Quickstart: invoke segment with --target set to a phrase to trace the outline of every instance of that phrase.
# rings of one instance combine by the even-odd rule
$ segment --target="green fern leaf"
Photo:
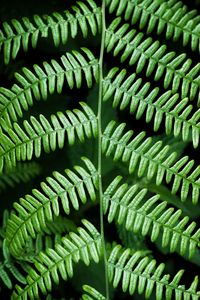
[[[81,300],[106,300],[106,298],[100,293],[95,289],[93,287],[86,285],[84,285],[83,288],[84,292],[88,293],[87,294],[83,294]]]
[[[29,43],[34,48],[37,46],[39,38],[48,38],[52,33],[54,44],[57,48],[61,44],[67,44],[69,34],[74,39],[80,30],[84,38],[87,38],[89,29],[94,36],[100,31],[101,25],[101,12],[99,6],[98,8],[93,0],[87,0],[86,4],[80,1],[76,1],[77,6],[72,6],[73,14],[67,10],[62,13],[55,12],[50,15],[39,16],[34,14],[32,22],[28,17],[23,18],[19,21],[15,19],[11,20],[10,25],[7,21],[2,24],[3,28],[0,32],[0,51],[3,47],[4,59],[5,64],[9,63],[11,59],[15,59],[21,47],[24,51],[28,51]]]
[[[96,229],[91,223],[86,220],[81,221],[86,228],[78,228],[76,233],[72,232],[67,236],[62,239],[62,244],[56,244],[54,249],[49,248],[44,252],[40,252],[35,259],[35,267],[31,269],[27,278],[27,285],[24,289],[16,285],[16,290],[13,294],[12,299],[24,299],[28,297],[31,299],[39,298],[39,292],[40,290],[43,294],[47,294],[47,291],[52,291],[52,283],[58,284],[60,275],[63,280],[67,280],[69,278],[73,276],[73,263],[78,263],[81,259],[88,266],[91,260],[98,263],[101,255],[101,236]]]
[[[18,215],[13,211],[7,224],[6,237],[10,251],[15,256],[19,256],[26,243],[31,237],[36,239],[36,233],[48,232],[46,221],[53,221],[53,216],[59,216],[61,206],[67,215],[70,214],[71,209],[70,206],[77,210],[79,209],[79,202],[86,203],[88,195],[93,202],[96,198],[96,194],[95,190],[98,186],[98,175],[96,170],[92,163],[86,158],[82,158],[85,164],[86,169],[77,165],[75,168],[75,172],[67,169],[64,176],[58,172],[53,172],[53,177],[48,177],[45,182],[41,183],[41,191],[35,189],[32,191],[32,195],[26,195],[25,198],[20,198],[20,203],[14,203],[14,207],[18,214]]]
[[[10,256],[10,252],[9,254],[7,243],[6,240],[4,240],[2,246],[2,250],[4,258],[4,262],[0,262],[0,278],[6,286],[10,289],[12,289],[13,285],[12,281],[10,277],[10,274],[12,274],[12,278],[13,277],[18,281],[24,284],[26,284],[26,280],[25,278],[14,264]]]
[[[147,34],[156,32],[156,34],[160,35],[164,33],[167,39],[171,39],[176,42],[181,36],[183,41],[183,46],[190,44],[192,50],[195,51],[196,50],[200,52],[200,24],[199,26],[200,19],[197,10],[188,11],[188,7],[180,1],[172,0],[167,1],[163,0],[153,0],[155,1],[147,0],[134,1],[130,0],[106,0],[106,4],[109,8],[109,12],[111,13],[115,11],[117,16],[124,15],[126,21],[130,20],[132,25],[138,23],[140,30],[146,30]]]
[[[124,134],[125,122],[117,126],[115,121],[111,121],[106,128],[103,135],[102,144],[102,151],[107,156],[113,156],[115,160],[121,160],[124,162],[128,162],[129,166],[129,173],[132,174],[135,170],[139,178],[146,174],[148,180],[151,180],[155,175],[155,181],[157,185],[160,185],[165,177],[167,183],[173,182],[172,190],[172,194],[176,194],[180,188],[181,194],[181,200],[186,202],[190,187],[192,188],[192,200],[194,205],[199,201],[200,181],[200,166],[198,166],[193,170],[194,160],[188,160],[188,156],[183,157],[177,161],[176,156],[176,152],[170,153],[170,145],[163,146],[161,141],[154,143],[150,137],[145,139],[145,132],[141,132],[131,140],[134,132],[130,130],[125,133]]]
[[[88,139],[93,136],[97,137],[97,118],[93,112],[86,103],[81,102],[80,104],[83,110],[74,109],[73,111],[66,111],[66,113],[59,112],[55,115],[51,115],[51,124],[42,114],[38,120],[34,117],[30,117],[30,121],[23,121],[23,127],[19,127],[18,123],[14,123],[13,128],[8,129],[7,133],[0,133],[0,173],[1,173],[5,165],[9,168],[15,166],[17,161],[31,160],[34,155],[38,158],[41,154],[43,148],[46,153],[53,151],[57,148],[63,149],[66,135],[70,145],[74,144],[76,135],[82,143],[85,139],[85,135]]]
[[[128,30],[130,26],[126,23],[123,23],[120,27],[121,19],[120,17],[113,21],[106,31],[106,38],[105,45],[108,52],[113,51],[114,56],[118,55],[121,51],[121,62],[128,60],[130,65],[136,65],[136,73],[140,73],[144,68],[146,72],[147,77],[153,74],[155,82],[164,77],[164,88],[167,89],[171,87],[173,93],[176,93],[181,86],[181,98],[189,97],[191,101],[197,96],[199,106],[200,104],[200,85],[199,81],[200,63],[199,63],[192,67],[192,60],[187,57],[185,53],[178,55],[174,52],[167,52],[165,45],[160,45],[160,41],[153,41],[151,37],[144,39],[144,35],[142,32],[138,32],[134,29]]]
[[[136,233],[141,233],[143,237],[150,233],[152,242],[156,241],[160,233],[162,234],[162,248],[166,247],[170,244],[170,252],[178,251],[183,257],[187,252],[190,258],[194,255],[196,248],[200,246],[200,229],[194,231],[197,223],[193,222],[188,224],[189,220],[187,216],[183,217],[181,210],[174,210],[174,208],[167,208],[167,202],[158,202],[159,195],[155,195],[150,198],[146,198],[147,189],[138,189],[137,184],[130,187],[126,184],[119,185],[122,178],[118,175],[112,182],[105,191],[103,200],[104,202],[104,213],[108,213],[108,222],[110,223],[115,219],[119,225],[124,223],[125,228]]]
[[[29,106],[33,106],[34,99],[38,100],[47,100],[49,94],[53,94],[55,91],[60,94],[66,81],[71,90],[73,87],[80,88],[85,77],[88,88],[92,86],[93,82],[93,78],[98,82],[98,62],[95,58],[90,50],[86,48],[82,48],[82,54],[77,51],[72,51],[72,53],[67,53],[61,57],[61,63],[53,59],[50,63],[44,62],[42,67],[35,65],[33,67],[34,71],[23,67],[23,74],[16,73],[15,76],[19,84],[15,84],[9,89],[1,87],[0,90],[0,125],[3,127],[12,125],[12,121],[17,121],[19,117],[23,117],[23,112],[28,110]],[[3,124],[5,120],[6,125]],[[86,58],[82,55],[86,55]]]
[[[137,78],[135,73],[126,78],[126,70],[124,69],[118,72],[118,68],[113,68],[104,80],[104,95],[103,100],[106,101],[111,97],[113,97],[113,107],[118,107],[119,105],[120,110],[124,110],[128,105],[130,108],[130,113],[136,113],[136,119],[140,119],[146,113],[146,122],[149,123],[152,119],[154,123],[154,131],[156,131],[160,128],[163,118],[165,122],[165,131],[168,136],[173,132],[175,137],[181,134],[183,141],[188,141],[191,132],[194,148],[197,148],[199,144],[200,132],[200,109],[195,111],[193,115],[189,117],[193,108],[192,105],[188,105],[188,100],[187,98],[180,100],[178,94],[173,95],[170,90],[158,97],[159,91],[158,87],[151,89],[149,82],[144,84],[141,78]]]
[[[139,294],[145,294],[145,298],[148,299],[151,295],[155,287],[156,291],[155,298],[157,300],[168,299],[166,300],[177,299],[181,299],[185,300],[190,299],[199,299],[200,295],[200,291],[197,291],[198,277],[196,276],[191,284],[190,288],[186,289],[184,285],[180,285],[180,281],[182,277],[184,271],[180,270],[174,277],[173,279],[170,279],[170,275],[163,275],[165,265],[162,263],[156,266],[156,261],[147,257],[141,257],[140,251],[136,252],[132,255],[130,249],[123,250],[121,246],[117,245],[113,250],[110,255],[108,262],[108,269],[109,279],[112,283],[115,288],[119,285],[120,281],[122,281],[122,287],[123,293],[127,291],[132,295],[137,290]]]

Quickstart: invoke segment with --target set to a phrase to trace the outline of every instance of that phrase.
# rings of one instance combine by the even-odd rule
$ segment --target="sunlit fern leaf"
[[[121,283],[122,288],[123,292],[129,292],[132,296],[137,289],[139,295],[144,294],[146,299],[150,298],[154,289],[156,290],[154,299],[159,300],[168,299],[166,300],[177,299],[181,299],[185,300],[194,299],[199,299],[200,295],[200,291],[197,291],[198,285],[198,277],[196,276],[188,289],[185,288],[185,286],[180,284],[180,281],[185,270],[181,270],[171,279],[169,274],[163,274],[164,269],[165,265],[162,263],[156,266],[156,260],[148,257],[141,257],[140,251],[138,251],[133,254],[131,253],[130,249],[124,249],[118,244],[112,251],[109,258],[108,263],[108,270],[109,280],[115,288]]]
[[[136,119],[140,119],[145,113],[147,123],[153,120],[154,124],[154,131],[156,131],[160,128],[163,118],[165,123],[165,131],[168,136],[173,133],[175,137],[181,134],[183,141],[188,141],[191,132],[194,149],[197,148],[199,144],[200,132],[200,109],[196,110],[192,115],[191,113],[193,109],[192,104],[188,105],[188,99],[186,98],[181,100],[178,94],[173,95],[170,90],[159,96],[159,87],[151,88],[150,82],[143,83],[141,78],[138,78],[135,73],[134,73],[127,77],[125,69],[118,71],[118,68],[112,68],[104,80],[104,95],[103,100],[106,101],[112,97],[113,99],[113,107],[118,107],[123,111],[126,107],[130,107],[130,113],[136,113]]]
[[[67,84],[71,89],[75,87],[79,89],[85,80],[89,89],[92,85],[94,81],[98,81],[98,62],[90,50],[86,48],[81,48],[82,52],[72,51],[72,53],[66,53],[66,55],[61,56],[60,61],[53,60],[49,63],[44,61],[43,66],[34,65],[32,70],[25,68],[22,69],[22,73],[16,73],[15,76],[19,84],[15,84],[9,89],[0,86],[0,124],[3,128],[5,120],[7,125],[11,126],[12,121],[17,121],[18,117],[23,117],[23,110],[27,111],[34,103],[34,99],[38,100],[47,100],[49,95],[55,92],[61,93],[64,85]]]
[[[89,197],[94,202],[96,198],[96,190],[98,186],[98,174],[92,163],[86,158],[82,158],[85,164],[85,168],[79,166],[75,166],[73,171],[67,169],[64,176],[58,172],[54,172],[52,177],[47,177],[46,182],[41,182],[41,191],[35,189],[32,191],[32,195],[26,195],[25,198],[20,198],[19,203],[14,203],[14,207],[17,212],[12,212],[9,220],[8,220],[6,232],[6,237],[10,251],[14,256],[19,256],[23,248],[30,237],[35,238],[37,233],[48,231],[47,221],[53,221],[54,216],[59,216],[61,207],[67,215],[70,214],[71,207],[78,211],[80,203],[85,203]]]
[[[40,252],[35,259],[35,265],[29,273],[27,277],[27,285],[23,288],[16,286],[16,289],[13,293],[12,298],[20,300],[21,299],[27,299],[28,296],[31,299],[40,298],[39,295],[41,291],[43,295],[52,290],[52,284],[59,284],[59,279],[67,280],[69,278],[73,276],[73,264],[77,263],[81,260],[88,266],[91,260],[98,264],[101,253],[101,235],[91,223],[86,220],[82,220],[84,227],[77,228],[77,233],[72,232],[67,236],[62,239],[62,243],[56,244],[54,249],[49,248],[44,252]]]
[[[124,129],[126,125],[124,122],[117,126],[115,121],[111,121],[107,126],[103,134],[102,143],[102,150],[105,155],[114,157],[114,161],[119,159],[129,164],[129,172],[131,175],[134,171],[141,178],[144,174],[149,180],[155,177],[155,181],[157,185],[160,185],[165,178],[167,183],[172,183],[172,194],[176,194],[180,189],[181,195],[181,200],[186,201],[191,188],[192,191],[192,199],[194,205],[199,201],[200,181],[200,165],[193,169],[194,164],[194,160],[189,160],[188,156],[185,156],[177,160],[176,157],[177,156],[176,152],[170,153],[170,145],[163,146],[162,141],[154,142],[151,137],[145,138],[145,132],[141,132],[133,138],[133,131],[129,130],[125,134]]]
[[[155,195],[150,198],[146,195],[148,191],[147,189],[139,189],[137,185],[134,185],[130,187],[125,183],[120,185],[121,177],[117,176],[112,182],[105,191],[103,199],[104,213],[108,215],[108,222],[111,223],[114,219],[119,224],[123,224],[127,230],[142,234],[142,236],[151,235],[152,242],[155,242],[158,238],[160,233],[162,236],[162,248],[166,247],[170,244],[170,251],[173,252],[177,251],[183,256],[187,254],[191,258],[194,254],[197,247],[200,247],[200,229],[195,230],[196,224],[195,222],[189,222],[189,217],[183,216],[181,210],[174,210],[174,208],[167,208],[167,202],[158,201],[160,195]]]
[[[113,51],[114,56],[119,55],[121,56],[121,62],[128,60],[130,66],[135,65],[136,67],[136,73],[141,73],[145,68],[147,77],[153,74],[155,82],[164,77],[164,88],[166,89],[171,88],[173,93],[176,93],[181,87],[181,98],[189,97],[191,101],[197,96],[199,106],[200,104],[200,62],[192,67],[192,60],[187,57],[185,53],[178,55],[174,52],[167,52],[167,48],[166,45],[161,45],[159,41],[155,41],[150,37],[145,38],[143,33],[133,29],[129,30],[130,25],[126,23],[121,24],[121,18],[119,17],[112,22],[106,31],[106,39],[105,43],[107,52]]]
[[[7,168],[15,166],[17,161],[31,160],[33,156],[40,157],[43,148],[46,153],[60,149],[64,147],[66,136],[70,145],[74,144],[76,135],[81,142],[85,141],[85,137],[89,138],[93,136],[97,136],[97,119],[94,113],[86,103],[82,102],[80,103],[82,110],[76,109],[72,111],[67,110],[65,113],[59,112],[55,115],[51,115],[51,123],[41,114],[38,120],[34,117],[31,117],[29,121],[25,120],[22,127],[17,124],[19,123],[14,123],[13,128],[8,129],[7,133],[0,133],[0,174],[6,164]]]
[[[187,6],[180,1],[172,0],[167,1],[153,0],[155,1],[147,0],[134,1],[132,0],[106,0],[106,3],[109,8],[109,12],[111,13],[115,11],[117,16],[124,15],[126,21],[130,20],[132,25],[138,23],[140,30],[146,30],[147,34],[154,33],[161,34],[165,34],[166,38],[176,41],[180,38],[182,38],[183,47],[190,43],[190,48],[194,51],[196,50],[200,52],[200,17],[197,10],[188,10]]]
[[[35,162],[31,162],[29,163],[20,163],[16,165],[16,167],[9,169],[0,175],[0,193],[4,190],[5,190],[7,186],[13,187],[17,184],[21,182],[23,182],[25,183],[34,178],[40,174],[41,170],[40,166],[36,163]]]
[[[84,292],[88,293],[87,294],[83,294],[81,299],[84,300],[106,300],[106,298],[94,288],[88,285],[84,285],[83,288]]]
[[[85,3],[78,1],[76,2],[76,6],[72,6],[72,12],[67,10],[62,13],[55,12],[50,15],[38,16],[40,15],[34,15],[32,19],[25,17],[20,20],[13,19],[10,23],[6,22],[2,24],[2,29],[0,32],[0,49],[3,49],[5,65],[9,63],[11,59],[15,59],[20,49],[23,48],[24,51],[28,51],[29,43],[34,48],[37,46],[39,38],[48,38],[52,35],[55,47],[58,47],[61,43],[66,44],[70,35],[74,39],[80,31],[85,39],[90,31],[94,36],[100,31],[101,25],[101,11],[99,6],[98,8],[93,0],[86,0]]]

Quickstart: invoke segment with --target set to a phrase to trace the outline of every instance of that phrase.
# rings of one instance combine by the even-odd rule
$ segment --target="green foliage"
[[[191,68],[192,60],[184,53],[178,55],[173,51],[168,52],[166,45],[161,45],[159,41],[153,41],[152,37],[145,38],[143,33],[133,29],[129,31],[130,25],[127,23],[122,23],[120,18],[116,18],[110,25],[107,30],[105,43],[107,52],[113,51],[113,55],[116,56],[120,53],[121,57],[119,61],[123,62],[127,60],[130,66],[136,65],[136,73],[140,73],[145,69],[147,78],[154,73],[154,81],[159,81],[163,76],[163,85],[165,89],[171,88],[173,93],[176,93],[181,88],[181,98],[189,97],[192,101],[197,95],[198,103],[200,105],[199,90],[200,86],[199,79],[200,64],[197,64]],[[122,24],[122,26],[118,25]]]
[[[171,39],[176,42],[181,36],[182,38],[183,47],[190,43],[192,51],[196,50],[200,52],[200,36],[199,25],[200,17],[197,10],[188,11],[188,7],[180,1],[171,0],[167,1],[163,1],[157,0],[153,1],[147,0],[143,1],[121,0],[106,0],[106,4],[108,5],[110,14],[115,11],[117,16],[123,15],[126,21],[130,20],[133,25],[138,23],[141,30],[145,29],[148,34],[155,32],[159,35],[165,33],[166,39]]]
[[[159,195],[156,195],[146,200],[147,189],[139,190],[137,184],[130,187],[126,184],[119,185],[122,178],[118,176],[113,181],[106,190],[103,197],[104,207],[104,213],[108,213],[108,223],[112,222],[115,218],[118,224],[123,224],[126,229],[136,233],[140,231],[143,237],[151,232],[151,240],[152,242],[156,241],[161,230],[162,234],[162,247],[165,248],[170,244],[170,251],[173,252],[177,249],[180,243],[180,254],[184,256],[188,250],[190,258],[194,255],[197,246],[199,246],[200,229],[193,233],[196,226],[195,222],[193,222],[188,225],[189,218],[186,216],[181,218],[181,210],[174,211],[174,208],[167,208],[167,201],[158,203]]]
[[[38,38],[48,38],[51,32],[55,46],[58,47],[60,43],[65,44],[67,43],[69,35],[73,38],[77,37],[78,31],[82,32],[83,37],[87,38],[89,29],[95,36],[101,27],[101,17],[100,8],[96,6],[93,0],[88,0],[84,3],[77,1],[77,6],[71,6],[72,13],[67,10],[62,13],[55,12],[51,15],[43,15],[45,16],[34,15],[32,22],[29,18],[25,17],[20,20],[13,19],[10,24],[6,22],[3,23],[3,29],[0,33],[0,47],[3,48],[4,54],[4,60],[5,64],[9,63],[11,58],[15,59],[21,47],[22,47],[24,51],[28,51],[29,43],[34,48],[36,48],[38,43]]]
[[[81,167],[76,165],[75,169],[76,173],[70,170],[65,170],[65,176],[58,172],[54,172],[52,177],[48,177],[45,182],[41,182],[41,191],[35,189],[32,191],[32,195],[26,195],[25,198],[20,198],[20,202],[13,205],[17,214],[12,212],[8,222],[6,232],[7,240],[11,253],[16,256],[19,256],[21,251],[30,237],[36,238],[36,233],[42,233],[47,227],[46,221],[53,221],[53,216],[59,216],[60,212],[60,206],[68,216],[70,214],[71,206],[76,210],[79,210],[79,202],[85,204],[88,199],[88,194],[93,202],[96,198],[95,188],[96,189],[98,185],[98,174],[91,162],[87,158],[82,158],[88,171]]]
[[[44,115],[40,115],[39,120],[32,116],[29,121],[25,120],[22,127],[17,123],[13,123],[13,128],[9,128],[6,133],[7,134],[1,133],[0,150],[0,173],[6,165],[7,169],[16,165],[16,161],[20,161],[31,160],[33,156],[40,157],[43,149],[47,154],[51,151],[55,151],[57,147],[61,149],[64,147],[66,136],[70,145],[73,145],[75,141],[76,135],[81,142],[84,142],[85,136],[89,138],[97,135],[97,119],[94,113],[86,103],[82,102],[80,104],[83,110],[75,109],[72,111],[67,110],[65,113],[59,112],[55,115],[51,115],[51,124]]]
[[[149,137],[145,139],[145,132],[141,132],[130,141],[133,135],[133,131],[129,130],[124,134],[125,122],[117,126],[115,121],[111,121],[107,126],[104,132],[102,140],[102,150],[105,155],[108,156],[112,155],[115,161],[120,159],[124,162],[128,162],[130,175],[135,172],[141,178],[145,173],[149,181],[154,178],[156,185],[160,185],[164,179],[165,175],[167,183],[173,181],[172,190],[172,194],[175,194],[181,188],[181,200],[186,202],[189,190],[191,184],[192,190],[192,200],[195,205],[198,201],[199,197],[200,181],[199,183],[200,166],[196,167],[192,173],[191,171],[194,164],[193,160],[188,160],[188,156],[185,156],[178,160],[176,159],[177,153],[173,152],[171,153],[169,144],[163,147],[162,140],[155,143],[153,139]]]
[[[171,281],[170,276],[163,273],[165,265],[162,263],[156,266],[156,261],[151,259],[148,257],[143,257],[140,252],[135,252],[132,256],[130,249],[122,250],[120,245],[117,245],[113,250],[109,258],[108,262],[108,266],[109,280],[113,282],[114,287],[117,287],[120,281],[122,280],[122,288],[124,292],[128,291],[132,296],[137,288],[139,294],[145,293],[145,297],[148,299],[151,295],[155,285],[156,287],[156,299],[162,300],[164,294],[167,299],[174,299],[174,297],[177,299],[190,299],[194,298],[198,299],[197,292],[199,296],[199,294],[196,290],[198,283],[198,279],[196,276],[190,286],[190,288],[186,290],[185,287],[179,284],[184,271],[180,270],[174,277]]]
[[[136,119],[140,119],[146,113],[145,121],[149,124],[152,120],[154,123],[153,131],[158,131],[164,118],[165,123],[165,131],[168,136],[173,132],[175,137],[181,134],[183,141],[187,141],[192,134],[193,145],[196,149],[199,144],[199,135],[200,125],[199,121],[200,117],[200,110],[195,111],[189,119],[188,117],[193,109],[192,105],[188,103],[188,97],[181,100],[178,94],[173,94],[171,90],[168,91],[159,96],[159,89],[158,87],[151,89],[151,86],[149,82],[143,83],[141,78],[137,78],[136,73],[132,74],[126,78],[126,70],[124,69],[118,72],[118,68],[113,68],[105,79],[104,84],[105,93],[103,100],[106,101],[113,96],[113,108],[119,107],[123,111],[127,106],[130,107],[130,113],[136,113]]]
[[[29,106],[33,106],[33,100],[47,100],[48,96],[56,91],[59,95],[60,94],[66,81],[70,89],[76,88],[80,88],[84,77],[87,83],[88,88],[90,88],[93,81],[93,75],[97,82],[98,79],[98,62],[89,49],[82,48],[82,52],[87,56],[88,62],[81,53],[74,51],[72,53],[67,53],[61,57],[61,64],[55,60],[52,60],[51,63],[44,62],[42,68],[37,65],[33,65],[34,72],[24,67],[21,74],[15,72],[15,77],[17,80],[18,84],[14,84],[10,89],[0,88],[1,98],[1,104],[2,108],[0,114],[0,124],[3,128],[6,120],[6,125],[11,126],[11,121],[17,121],[18,117],[23,117],[23,110],[28,111]]]
[[[138,299],[195,300],[200,299],[200,293],[198,284],[200,237],[199,219],[200,171],[198,152],[200,143],[200,66],[198,59],[200,48],[200,16],[197,10],[191,9],[179,0],[104,0],[100,1],[82,0],[65,3],[65,10],[59,9],[60,1],[56,0],[48,5],[56,4],[59,10],[49,9],[47,14],[23,17],[19,20],[10,13],[10,20],[3,22],[0,32],[0,51],[4,65],[0,66],[5,85],[0,88],[0,181],[2,225],[0,229],[0,278],[2,285],[0,292],[2,299],[20,300],[31,299],[80,299],[87,300]],[[46,3],[34,3],[34,7],[46,7]],[[194,280],[189,282],[188,278],[194,275]],[[187,276],[182,276],[185,268]],[[11,65],[16,58],[16,64]]]

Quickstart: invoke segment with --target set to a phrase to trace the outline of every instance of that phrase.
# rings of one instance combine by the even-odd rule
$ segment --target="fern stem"
[[[102,172],[102,155],[101,151],[102,145],[102,130],[101,117],[102,109],[103,87],[103,81],[104,77],[103,70],[104,52],[105,36],[106,29],[105,10],[105,0],[102,0],[102,26],[101,45],[99,61],[99,87],[98,108],[98,140],[98,163],[99,185],[99,190],[100,212],[100,229],[102,241],[102,245],[104,264],[105,279],[106,297],[109,300],[109,284],[108,279],[107,264],[108,266],[106,248],[105,243],[104,226],[103,207],[103,203],[102,201],[103,197],[102,180],[101,176]]]

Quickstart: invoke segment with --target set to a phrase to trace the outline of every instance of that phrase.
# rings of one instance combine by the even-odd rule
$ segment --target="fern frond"
[[[115,121],[111,121],[107,126],[103,134],[102,143],[102,151],[107,156],[113,156],[115,160],[120,160],[129,164],[129,173],[137,172],[138,177],[146,176],[148,180],[155,178],[156,185],[160,185],[165,178],[167,183],[173,182],[172,190],[172,194],[176,194],[179,189],[181,193],[181,200],[186,202],[186,200],[191,188],[192,192],[192,200],[194,205],[199,201],[200,181],[200,166],[198,166],[193,170],[194,161],[185,156],[178,160],[176,158],[176,152],[170,153],[170,145],[163,146],[161,140],[155,143],[150,137],[145,139],[145,132],[141,132],[131,140],[134,131],[130,130],[124,133],[125,123],[123,123],[117,126]]]
[[[198,276],[195,277],[188,289],[185,288],[185,286],[180,284],[180,281],[183,275],[184,270],[180,270],[172,279],[169,274],[163,274],[165,266],[163,262],[157,265],[155,259],[151,259],[148,257],[141,257],[140,251],[131,254],[130,248],[125,250],[118,244],[112,251],[109,258],[108,263],[108,271],[109,279],[112,283],[115,288],[121,283],[123,292],[128,291],[132,296],[137,289],[139,294],[145,294],[145,298],[147,299],[151,296],[154,289],[156,290],[154,299],[159,300],[168,299],[166,300],[177,299],[181,299],[185,300],[194,299],[199,299],[200,295],[200,291],[197,291],[198,283]]]
[[[53,221],[54,216],[59,216],[61,206],[67,215],[70,213],[70,205],[77,211],[79,208],[79,202],[86,203],[88,196],[94,202],[96,198],[96,194],[95,190],[98,186],[98,175],[96,170],[92,163],[86,158],[82,158],[85,164],[85,168],[79,166],[75,166],[73,171],[67,169],[64,176],[58,172],[54,172],[52,177],[47,177],[46,182],[41,183],[41,191],[35,189],[32,191],[32,195],[26,195],[25,198],[20,198],[20,203],[14,203],[14,207],[18,214],[18,216],[15,212],[11,213],[10,219],[8,220],[6,232],[6,237],[10,251],[14,256],[19,256],[22,249],[30,237],[36,238],[36,233],[48,231],[46,221]]]
[[[41,171],[40,167],[37,163],[33,162],[29,162],[31,163],[21,163],[17,164],[15,168],[9,169],[0,175],[0,192],[1,192],[6,189],[7,186],[13,187],[17,184],[21,182],[27,183],[30,179],[34,178],[39,175]]]
[[[53,283],[58,284],[60,276],[64,281],[73,276],[73,263],[77,263],[81,260],[88,266],[91,260],[92,260],[98,264],[101,253],[101,235],[91,223],[86,220],[82,220],[83,224],[85,228],[78,228],[76,233],[72,232],[67,236],[62,239],[62,243],[55,245],[55,249],[48,248],[45,252],[40,252],[35,259],[35,267],[31,269],[27,278],[27,285],[23,289],[16,285],[16,291],[14,291],[12,298],[20,300],[28,297],[31,299],[40,298],[39,295],[40,290],[43,294],[47,294],[48,291],[51,291]]]
[[[12,121],[16,121],[23,116],[23,110],[27,111],[29,107],[33,105],[34,99],[38,100],[47,100],[49,94],[53,94],[54,92],[61,93],[64,85],[66,82],[70,89],[75,87],[80,88],[84,79],[86,82],[89,89],[93,85],[93,79],[98,82],[98,61],[89,49],[85,48],[81,48],[83,52],[73,51],[71,53],[67,53],[60,58],[60,62],[55,60],[51,60],[52,63],[44,62],[42,67],[37,65],[33,65],[33,72],[29,69],[25,68],[22,69],[22,73],[16,73],[15,76],[19,84],[15,84],[9,89],[0,86],[0,124],[3,128],[5,120],[7,125],[11,126]]]
[[[142,234],[142,236],[151,235],[151,241],[155,242],[159,236],[160,232],[162,235],[162,248],[166,247],[170,244],[170,251],[173,252],[178,251],[183,256],[187,254],[191,258],[194,254],[198,246],[200,246],[200,228],[195,231],[196,224],[195,222],[189,223],[189,216],[182,217],[182,210],[174,210],[174,208],[167,208],[167,202],[158,202],[159,195],[155,195],[151,198],[147,198],[147,189],[139,189],[137,185],[134,185],[130,187],[126,184],[119,185],[122,177],[118,176],[111,183],[106,190],[103,197],[104,213],[108,215],[108,222],[110,223],[114,220],[116,220],[118,224],[123,224],[127,230]]]
[[[3,243],[2,252],[3,252],[4,260],[3,262],[0,262],[0,278],[6,286],[10,289],[11,289],[13,285],[10,276],[10,274],[18,281],[24,284],[26,284],[26,280],[25,278],[14,264],[10,256],[6,241],[4,239]]]
[[[76,226],[71,220],[64,217],[58,216],[54,218],[53,217],[53,221],[46,221],[46,229],[45,227],[42,233],[36,233],[35,238],[36,239],[29,238],[26,243],[23,249],[18,257],[18,260],[24,261],[33,262],[34,260],[35,255],[38,255],[38,253],[49,248],[53,248],[56,243],[60,242],[63,235],[76,230]]]
[[[152,89],[149,82],[143,83],[141,78],[136,77],[135,72],[126,78],[126,69],[118,71],[118,68],[112,68],[104,80],[104,93],[103,100],[106,101],[113,96],[113,107],[118,107],[123,111],[126,107],[130,107],[130,113],[136,113],[136,119],[140,119],[146,112],[146,121],[147,123],[153,120],[154,124],[154,131],[156,131],[160,128],[163,118],[165,122],[165,130],[167,135],[173,133],[175,137],[181,134],[183,141],[188,141],[191,132],[194,149],[197,148],[199,144],[200,132],[200,109],[196,110],[190,117],[191,112],[193,108],[192,105],[188,105],[188,100],[187,98],[180,100],[178,94],[173,95],[170,90],[158,97],[159,91],[158,87]]]
[[[39,38],[47,38],[52,35],[55,47],[58,47],[61,43],[66,44],[70,35],[74,39],[80,31],[85,39],[88,35],[89,30],[95,36],[101,28],[101,11],[99,7],[98,8],[93,0],[86,0],[85,2],[77,1],[75,6],[72,6],[72,13],[67,10],[62,13],[55,12],[50,15],[38,16],[40,15],[34,15],[32,20],[26,17],[25,17],[20,20],[13,19],[10,23],[6,22],[2,24],[2,29],[0,32],[0,49],[3,49],[4,59],[5,64],[9,63],[11,59],[15,59],[21,47],[26,52],[30,43],[33,48],[37,46]]]
[[[188,11],[188,7],[180,1],[173,0],[167,1],[153,0],[155,1],[147,0],[134,1],[130,0],[106,0],[106,3],[109,8],[109,12],[111,13],[115,11],[117,16],[124,15],[126,21],[130,20],[132,25],[138,23],[140,30],[146,30],[147,34],[154,33],[159,34],[157,35],[165,34],[166,39],[171,39],[176,42],[181,36],[182,38],[183,47],[190,43],[190,48],[194,51],[196,50],[200,52],[200,17],[197,10]]]
[[[83,294],[81,299],[84,300],[106,300],[106,298],[94,288],[88,285],[84,285],[83,288],[84,292],[88,293],[87,294]]]
[[[5,286],[6,286],[10,289],[12,289],[13,285],[12,280],[10,277],[11,274],[16,280],[23,284],[26,284],[26,280],[24,276],[19,272],[18,268],[14,265],[12,261],[5,261],[4,263],[0,262],[0,278]]]
[[[93,112],[87,104],[81,101],[82,110],[75,109],[72,111],[66,111],[65,113],[59,112],[55,115],[51,115],[51,123],[41,114],[38,121],[35,117],[31,117],[29,121],[25,120],[22,127],[17,124],[19,123],[14,123],[13,128],[8,129],[7,133],[0,133],[0,174],[5,166],[9,168],[15,166],[17,161],[31,160],[33,156],[38,157],[41,155],[42,149],[47,153],[56,149],[60,149],[64,147],[66,136],[70,145],[74,144],[76,135],[81,142],[85,141],[85,137],[90,138],[93,136],[97,137],[97,118]]]
[[[164,77],[164,88],[166,89],[171,88],[173,93],[176,93],[181,88],[181,98],[189,97],[191,101],[197,96],[199,106],[200,104],[200,63],[199,63],[192,67],[192,60],[183,53],[177,56],[175,52],[167,52],[167,48],[166,45],[160,45],[160,41],[153,41],[152,37],[144,38],[143,32],[138,32],[134,29],[129,30],[129,24],[123,23],[120,27],[121,19],[120,17],[113,21],[106,31],[106,38],[105,45],[108,52],[113,51],[113,55],[115,56],[119,54],[121,57],[121,62],[128,60],[130,65],[136,65],[136,73],[140,73],[144,68],[146,71],[146,77],[153,75],[155,81],[157,81]]]

